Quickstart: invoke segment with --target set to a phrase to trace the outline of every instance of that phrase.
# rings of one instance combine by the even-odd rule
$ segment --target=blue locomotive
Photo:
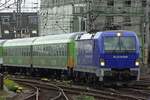
[[[139,80],[140,72],[139,64],[139,59],[140,47],[138,38],[136,34],[136,33],[128,31],[106,31],[102,32],[99,32],[94,35],[88,34],[84,34],[80,36],[77,36],[76,41],[77,57],[77,61],[75,71],[76,69],[75,76],[80,77],[88,77],[88,79],[90,78],[97,77],[99,81],[124,81]],[[82,73],[85,72],[84,74]]]

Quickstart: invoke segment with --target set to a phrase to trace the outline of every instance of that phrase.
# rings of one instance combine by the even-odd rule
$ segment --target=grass
[[[10,91],[17,92],[22,90],[22,87],[21,87],[16,83],[12,80],[8,79],[4,79],[4,84],[8,89]],[[0,100],[6,100],[6,97],[9,95],[6,91],[0,90]]]
[[[18,84],[13,81],[9,79],[4,79],[4,83],[7,88],[11,91],[16,92],[18,90],[19,86]]]

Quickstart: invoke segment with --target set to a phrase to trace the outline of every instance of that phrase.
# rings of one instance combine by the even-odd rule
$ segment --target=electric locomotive
[[[98,32],[94,35],[89,34],[85,34],[76,37],[77,60],[76,64],[75,73],[75,77],[80,78],[82,79],[83,77],[91,80],[91,78],[96,77],[100,81],[124,81],[139,80],[140,71],[139,64],[139,56],[140,50],[139,41],[137,36],[136,33],[128,31],[116,30],[118,31],[110,31]]]

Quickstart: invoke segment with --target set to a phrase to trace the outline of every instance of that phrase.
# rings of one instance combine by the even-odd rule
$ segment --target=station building
[[[137,32],[139,36],[140,35],[144,34],[145,16],[145,14],[146,0],[41,0],[41,9],[39,15],[40,19],[39,26],[40,35],[44,35],[52,33],[53,34],[73,32],[84,31],[91,32],[107,30],[112,29],[116,29],[131,30]]]
[[[21,15],[21,19],[19,23],[20,23],[20,27],[18,29],[17,24],[17,16],[16,12],[1,12],[0,15],[0,38],[5,39],[20,38],[27,37],[31,37],[38,36],[38,16],[37,12],[22,12]]]

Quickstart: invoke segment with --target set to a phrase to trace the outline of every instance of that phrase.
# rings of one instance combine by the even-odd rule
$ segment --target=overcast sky
[[[23,12],[34,12],[32,11],[37,12],[35,11],[39,10],[40,4],[40,0],[22,0],[22,5],[21,3],[22,11]],[[0,0],[0,12],[11,12],[15,10],[16,12],[16,3],[14,3],[18,1],[16,0]]]

